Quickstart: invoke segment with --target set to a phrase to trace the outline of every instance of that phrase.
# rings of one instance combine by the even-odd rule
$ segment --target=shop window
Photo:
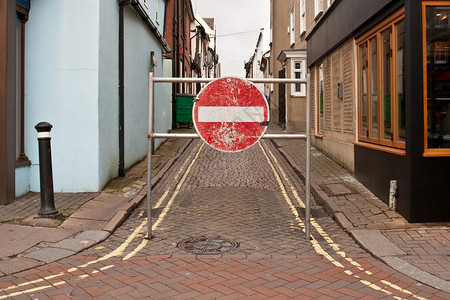
[[[316,106],[316,134],[319,135],[323,135],[324,129],[324,82],[323,63],[320,63],[317,68],[317,89]]]
[[[405,117],[404,82],[404,12],[402,10],[397,12],[370,31],[358,39],[358,81],[359,121],[359,141],[401,149],[405,149]]]
[[[304,60],[293,60],[292,63],[291,73],[291,77],[297,79],[306,79],[306,61]],[[292,84],[291,87],[291,95],[296,96],[306,96],[306,88],[304,84],[296,83],[298,84]]]
[[[424,52],[424,106],[425,118],[424,122],[425,126],[425,155],[441,155],[446,156],[450,155],[450,117],[448,113],[450,109],[450,63],[449,59],[450,39],[450,1],[430,2],[423,2],[423,30],[424,40],[423,44]]]

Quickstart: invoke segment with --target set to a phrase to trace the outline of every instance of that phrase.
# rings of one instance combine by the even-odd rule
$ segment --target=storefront
[[[411,222],[434,221],[450,221],[450,188],[448,172],[450,165],[450,119],[447,115],[450,101],[450,64],[448,57],[450,46],[450,1],[379,1],[343,0],[336,3],[308,37],[308,55],[310,68],[326,73],[322,62],[333,56],[338,46],[351,41],[353,45],[354,68],[352,79],[343,81],[344,87],[350,85],[355,91],[352,95],[356,122],[354,136],[354,173],[356,178],[387,204],[394,204],[397,210]],[[333,29],[341,40],[337,40],[332,44],[321,44],[317,42],[337,19],[343,20],[340,29]],[[326,107],[327,98],[315,96],[316,107]],[[318,126],[327,111],[316,109]],[[395,186],[391,184],[392,179],[396,181],[395,198],[389,202],[389,193]],[[321,138],[326,139],[328,134],[325,129]],[[322,83],[326,87],[326,76]],[[320,125],[316,131],[322,130]],[[310,56],[310,51],[316,52]],[[316,86],[321,86],[319,81]]]

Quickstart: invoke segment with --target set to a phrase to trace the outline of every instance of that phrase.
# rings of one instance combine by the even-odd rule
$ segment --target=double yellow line
[[[136,237],[141,236],[141,232],[147,223],[147,219],[135,228],[133,232],[129,235],[125,241],[114,250],[107,254],[95,260],[90,261],[84,264],[69,269],[65,272],[61,272],[57,274],[26,282],[17,285],[13,285],[3,289],[0,289],[0,292],[4,292],[7,294],[0,296],[0,299],[4,299],[24,294],[28,294],[59,286],[67,283],[63,279],[55,283],[40,286],[20,291],[14,292],[12,291],[31,285],[35,285],[44,282],[48,282],[52,280],[74,272],[96,263],[115,257],[122,255],[130,244]],[[155,208],[159,208],[163,203],[175,185],[176,184],[175,190],[156,221],[152,226],[152,230],[156,229],[168,213],[175,199],[180,192],[181,188],[204,147],[204,142],[198,148],[194,157],[191,153],[184,161],[177,173],[172,180],[170,185],[155,205]],[[141,243],[133,250],[122,259],[127,260],[135,255],[147,245],[149,239],[143,239]],[[77,276],[81,279],[89,277],[92,275],[108,269],[114,267],[114,265],[109,265],[98,269],[93,270],[90,274],[85,274]],[[184,173],[177,185],[176,183],[183,172]],[[151,218],[151,212],[148,212],[148,218]],[[186,165],[190,162],[190,163],[186,169]]]
[[[275,177],[280,188],[283,196],[291,211],[294,215],[297,222],[304,232],[305,225],[301,219],[299,214],[289,196],[283,181],[284,180],[295,200],[301,208],[305,208],[305,205],[277,159],[270,149],[265,150],[260,141],[259,146],[273,172],[274,177]],[[343,268],[344,273],[357,279],[365,285],[373,289],[384,293],[391,296],[395,299],[405,299],[397,296],[393,296],[391,292],[367,280],[361,279],[359,275],[356,274],[338,261],[322,247],[318,241],[311,235],[310,241],[312,246],[316,252],[324,257],[334,265],[339,268]],[[334,242],[330,236],[325,231],[317,222],[314,217],[310,217],[310,223],[316,231],[326,242],[333,250],[335,254],[344,259],[353,266],[367,275],[374,275],[369,270],[365,270],[359,263],[347,256],[345,252],[340,249],[340,245]],[[403,293],[411,297],[422,300],[426,299],[398,286],[386,280],[380,281],[386,286]],[[283,180],[281,179],[280,174],[283,178]],[[274,167],[277,166],[278,170]]]

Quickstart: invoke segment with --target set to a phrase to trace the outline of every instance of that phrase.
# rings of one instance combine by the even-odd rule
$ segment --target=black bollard
[[[53,187],[52,168],[50,139],[50,131],[53,126],[49,123],[45,122],[39,122],[35,127],[38,133],[39,159],[40,173],[41,207],[38,213],[38,218],[55,218],[59,215],[58,211],[55,207],[54,200],[54,192]]]

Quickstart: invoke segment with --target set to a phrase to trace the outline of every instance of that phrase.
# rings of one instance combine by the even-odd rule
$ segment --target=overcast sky
[[[219,55],[219,60],[222,65],[222,76],[227,76],[232,75],[245,78],[244,61],[248,61],[254,52],[261,27],[269,27],[270,17],[270,0],[191,0],[194,10],[202,17],[215,18],[216,22],[217,36],[217,51]]]

